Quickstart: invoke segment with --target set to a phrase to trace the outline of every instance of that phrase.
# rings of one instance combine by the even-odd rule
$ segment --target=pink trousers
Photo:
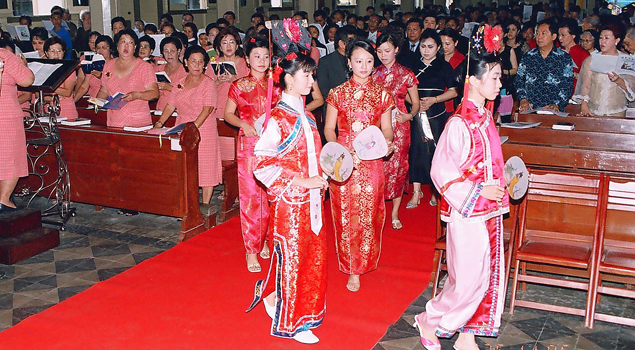
[[[447,225],[447,258],[448,278],[441,293],[426,303],[426,310],[419,318],[423,328],[436,331],[439,337],[451,337],[456,331],[484,336],[497,336],[505,301],[504,258],[502,227],[502,217],[498,216],[483,222],[468,222],[453,210],[450,221]]]
[[[261,183],[256,180],[253,173],[256,161],[254,154],[254,147],[258,137],[252,137],[248,138],[240,136],[237,153],[239,194],[241,226],[245,249],[248,254],[258,254],[263,248],[268,228],[269,214],[269,206],[266,189]]]

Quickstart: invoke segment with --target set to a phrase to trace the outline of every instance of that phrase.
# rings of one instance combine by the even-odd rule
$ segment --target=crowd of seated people
[[[406,101],[411,114],[426,113],[437,137],[443,129],[444,122],[461,101],[469,39],[478,24],[487,24],[502,31],[504,39],[498,53],[502,63],[502,94],[512,96],[515,109],[522,111],[544,108],[560,111],[571,102],[580,104],[580,115],[624,116],[628,103],[635,101],[633,76],[602,65],[614,58],[630,57],[635,51],[635,6],[627,6],[616,16],[603,3],[584,12],[574,4],[567,9],[542,3],[534,4],[531,16],[523,15],[523,3],[512,2],[507,6],[486,6],[480,3],[466,7],[433,5],[403,13],[383,5],[377,9],[369,5],[364,14],[353,14],[346,10],[321,8],[312,13],[297,11],[292,18],[308,21],[312,49],[306,53],[317,62],[315,87],[307,102],[319,117],[327,111],[324,102],[331,91],[350,78],[350,65],[345,55],[346,45],[353,38],[363,38],[375,43],[383,33],[391,33],[394,38],[396,61],[418,78],[419,111],[412,111],[412,97]],[[92,30],[90,11],[81,11],[78,23],[73,23],[67,10],[55,5],[51,10],[50,20],[54,27],[51,31],[33,25],[30,17],[22,16],[19,23],[30,27],[31,42],[16,42],[4,29],[1,33],[0,49],[16,53],[32,53],[28,57],[85,59],[89,56],[102,56],[105,61],[104,69],[85,72],[79,68],[56,91],[61,100],[62,116],[72,119],[78,117],[74,105],[84,96],[105,98],[121,91],[129,103],[121,111],[108,111],[108,125],[115,127],[145,125],[151,123],[149,102],[156,101],[156,109],[160,111],[170,104],[171,94],[189,77],[185,55],[189,48],[201,48],[209,60],[202,74],[212,81],[216,92],[210,112],[216,118],[223,118],[229,90],[233,83],[251,72],[244,53],[246,43],[256,37],[268,37],[265,21],[282,19],[276,14],[268,15],[262,7],[258,7],[248,23],[239,23],[234,13],[229,11],[212,23],[196,23],[194,14],[184,12],[179,19],[166,12],[158,19],[134,20],[118,16],[111,20],[111,36]],[[434,151],[434,142],[419,137],[410,149],[412,159],[430,158]],[[418,185],[428,183],[425,165],[420,176],[414,176],[417,187],[407,207],[416,207],[422,198]],[[35,98],[28,93],[17,92],[17,101],[22,108],[28,108]],[[222,160],[234,153],[232,144],[213,142],[220,150]],[[165,72],[171,82],[157,81],[155,72]],[[318,118],[318,123],[323,134],[323,118]],[[11,207],[12,203],[0,200],[0,204]],[[379,67],[382,61],[375,59],[375,66]]]

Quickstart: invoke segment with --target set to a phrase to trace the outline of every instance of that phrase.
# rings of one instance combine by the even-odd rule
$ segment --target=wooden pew
[[[238,130],[224,122],[224,120],[217,120],[217,126],[219,137],[228,137],[234,139],[234,156],[232,160],[222,160],[222,175],[224,187],[223,198],[219,212],[215,213],[209,205],[201,205],[201,210],[206,228],[209,228],[226,221],[239,214],[239,208],[233,206],[238,196],[238,178],[236,156],[236,151],[238,143]],[[91,119],[93,125],[106,125],[106,117],[107,111],[100,108],[96,114],[94,109],[82,108],[88,105],[85,98],[77,103],[78,112],[80,117]],[[172,116],[163,124],[167,127],[171,127],[175,125],[176,117]],[[160,116],[152,113],[152,122],[154,124],[159,120]],[[157,102],[150,102],[150,108],[153,109]]]
[[[182,151],[171,150],[171,142],[168,137],[123,131],[119,128],[113,128],[97,125],[75,127],[59,126],[59,133],[63,145],[70,177],[71,200],[84,203],[145,212],[182,218],[179,238],[184,241],[205,230],[198,204],[198,172],[191,169],[197,169],[198,163],[197,153],[200,136],[197,128],[191,122],[182,132],[177,142]],[[55,169],[56,163],[54,157],[48,157],[42,160],[51,169]],[[24,179],[17,185],[19,190],[30,179]]]
[[[631,119],[610,117],[577,117],[575,116],[561,117],[554,115],[528,114],[519,114],[517,120],[520,122],[531,122],[529,123],[541,122],[540,128],[551,128],[554,123],[561,122],[575,123],[575,130],[580,131],[603,132],[608,133],[631,134],[635,134],[635,119]]]

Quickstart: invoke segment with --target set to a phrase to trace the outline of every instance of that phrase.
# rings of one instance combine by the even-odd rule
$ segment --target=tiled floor
[[[497,338],[476,337],[481,350],[627,350],[635,349],[635,328],[596,321],[593,329],[584,328],[584,318],[555,313],[516,307],[514,314],[510,315],[507,307],[503,317],[500,334]],[[432,292],[429,287],[425,292],[411,304],[399,320],[388,329],[386,334],[372,350],[384,350],[423,349],[417,331],[412,326],[414,315],[422,312]],[[528,285],[526,293],[519,292],[519,298],[533,301],[548,300],[562,306],[579,307],[584,306],[585,295],[581,292],[564,289]],[[633,300],[603,296],[598,311],[628,316],[635,318],[635,304]],[[457,334],[451,339],[441,339],[442,350],[452,350],[457,337]]]
[[[95,283],[109,278],[174,246],[177,242],[180,223],[174,218],[145,214],[129,217],[118,215],[116,209],[108,208],[95,213],[93,206],[76,204],[77,216],[69,221],[66,231],[61,231],[61,246],[11,266],[0,265],[0,330],[8,328],[29,316],[37,313],[86,289]],[[477,338],[481,349],[516,350],[635,350],[635,328],[597,322],[593,329],[585,328],[581,317],[517,308],[514,315],[504,312],[501,333],[498,338]],[[417,331],[411,325],[415,314],[422,311],[430,295],[429,288],[415,300],[395,324],[389,327],[386,334],[372,350],[396,350],[411,349],[422,350]],[[578,292],[562,289],[554,289],[529,286],[527,292],[519,297],[537,300],[549,300],[568,306],[574,305],[585,298]],[[624,299],[603,297],[600,310],[635,317],[635,301]],[[442,340],[443,349],[451,350],[455,339]]]

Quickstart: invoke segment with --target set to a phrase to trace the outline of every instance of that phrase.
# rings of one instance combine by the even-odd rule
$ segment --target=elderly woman
[[[198,127],[201,139],[198,150],[198,163],[199,185],[203,189],[202,197],[203,203],[209,203],[213,192],[213,187],[221,182],[222,174],[216,119],[212,114],[216,104],[217,93],[214,81],[204,74],[209,58],[205,51],[199,46],[192,46],[187,49],[184,56],[186,75],[173,82],[173,89],[169,95],[167,103],[159,120],[155,123],[154,128],[162,127],[174,111],[178,110],[177,124],[192,122]]]
[[[62,84],[54,92],[60,97],[60,116],[65,117],[69,120],[77,119],[78,114],[73,97],[74,88],[77,80],[77,76],[75,73],[71,73]],[[64,59],[67,49],[65,42],[60,37],[51,37],[44,42],[44,51],[47,58],[59,60]]]
[[[106,63],[101,77],[102,87],[97,97],[104,99],[119,92],[125,94],[124,99],[126,103],[121,109],[109,109],[107,113],[107,125],[115,127],[151,125],[151,119],[148,101],[157,99],[159,95],[154,71],[151,65],[134,55],[137,39],[136,33],[129,29],[125,29],[118,32],[114,40],[117,46],[118,57]]]
[[[91,97],[96,97],[101,87],[101,77],[102,71],[94,70],[85,75],[82,70],[78,71],[78,76],[75,93],[74,101],[77,102],[86,94]],[[103,36],[97,32],[91,32],[89,36],[89,44],[90,50],[104,57],[106,63],[112,59],[113,59],[114,51],[114,44],[112,40],[109,36]],[[82,60],[84,59],[82,55]]]
[[[167,63],[165,64],[159,64],[154,67],[157,72],[164,71],[170,79],[171,83],[163,82],[158,82],[157,84],[160,92],[160,96],[156,106],[156,110],[162,110],[165,108],[170,93],[173,89],[174,83],[187,75],[187,73],[182,63],[179,58],[183,49],[183,44],[177,37],[167,37],[161,41],[160,48],[163,57]]]
[[[635,77],[628,75],[619,75],[614,72],[602,73],[591,70],[592,62],[595,59],[600,59],[600,55],[615,56],[629,56],[619,51],[619,46],[623,39],[624,33],[618,25],[612,23],[600,27],[600,52],[591,54],[583,63],[580,72],[579,79],[573,99],[581,102],[581,110],[580,115],[585,116],[599,115],[606,116],[614,116],[623,117],[627,108],[626,104],[635,100],[635,95],[633,92],[635,88]]]
[[[0,60],[2,67],[0,71],[1,80],[0,89],[2,96],[0,100],[0,143],[0,212],[16,210],[16,206],[12,203],[10,198],[19,178],[28,174],[26,150],[26,140],[23,122],[24,115],[18,101],[17,86],[28,87],[34,82],[34,74],[10,51],[0,47]]]

